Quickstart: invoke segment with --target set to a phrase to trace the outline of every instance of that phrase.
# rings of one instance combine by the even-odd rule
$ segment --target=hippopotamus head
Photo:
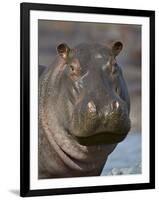
[[[60,107],[56,113],[60,122],[67,132],[69,134],[75,138],[81,145],[109,144],[118,143],[124,139],[130,129],[130,121],[129,116],[130,106],[130,102],[126,84],[123,76],[121,67],[118,64],[116,58],[124,46],[120,41],[116,41],[110,48],[105,45],[93,44],[81,44],[74,48],[70,48],[67,44],[63,43],[58,46],[57,50],[61,64],[60,67],[60,74],[55,78],[54,85],[54,90],[58,89],[58,95],[52,100],[56,101],[56,108]]]

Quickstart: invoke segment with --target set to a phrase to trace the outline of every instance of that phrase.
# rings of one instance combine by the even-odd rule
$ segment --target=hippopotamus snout
[[[95,135],[101,134],[102,133],[106,135],[109,133],[110,135],[113,134],[120,135],[121,137],[122,138],[127,135],[128,130],[129,132],[130,126],[130,122],[127,105],[124,101],[116,99],[112,99],[108,104],[103,104],[105,105],[101,106],[95,100],[91,100],[87,102],[89,103],[83,103],[86,101],[84,101],[79,105],[76,108],[71,121],[72,126],[71,127],[71,131],[75,136],[80,137],[89,137]]]
[[[127,106],[124,101],[113,100],[109,105],[104,108],[103,109],[100,114],[101,120],[101,124],[103,125],[102,129],[104,130],[100,130],[100,126],[99,129],[97,132],[104,132],[114,133],[117,135],[119,135],[126,136],[128,131],[130,130],[130,121]]]

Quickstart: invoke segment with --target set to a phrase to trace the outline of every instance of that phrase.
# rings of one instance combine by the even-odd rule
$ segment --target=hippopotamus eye
[[[70,68],[71,72],[70,73],[71,77],[79,77],[81,73],[81,69],[76,67],[77,66],[70,65]]]
[[[73,59],[71,63],[68,65],[70,69],[70,74],[69,74],[72,80],[75,80],[80,77],[81,73],[81,69],[80,64],[78,60],[79,59]]]

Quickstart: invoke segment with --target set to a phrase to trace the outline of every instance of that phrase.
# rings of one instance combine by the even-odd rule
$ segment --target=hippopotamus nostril
[[[111,107],[112,110],[117,110],[118,109],[120,105],[118,101],[114,100],[113,102],[112,100]]]
[[[91,102],[88,102],[87,106],[88,108],[88,112],[91,113],[96,113],[96,107],[93,101],[89,101]]]

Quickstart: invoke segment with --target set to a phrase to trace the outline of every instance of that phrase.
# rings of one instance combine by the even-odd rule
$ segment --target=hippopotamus
[[[44,178],[60,178],[73,177],[96,176],[100,175],[109,155],[114,150],[118,143],[124,140],[130,129],[130,120],[129,116],[130,110],[130,100],[126,83],[123,76],[121,67],[118,64],[116,59],[123,47],[123,42],[117,41],[110,46],[103,44],[91,44],[83,43],[71,48],[67,43],[62,43],[57,46],[57,54],[52,64],[48,67],[41,67],[39,81],[39,110],[38,153],[38,175],[39,179]]]

